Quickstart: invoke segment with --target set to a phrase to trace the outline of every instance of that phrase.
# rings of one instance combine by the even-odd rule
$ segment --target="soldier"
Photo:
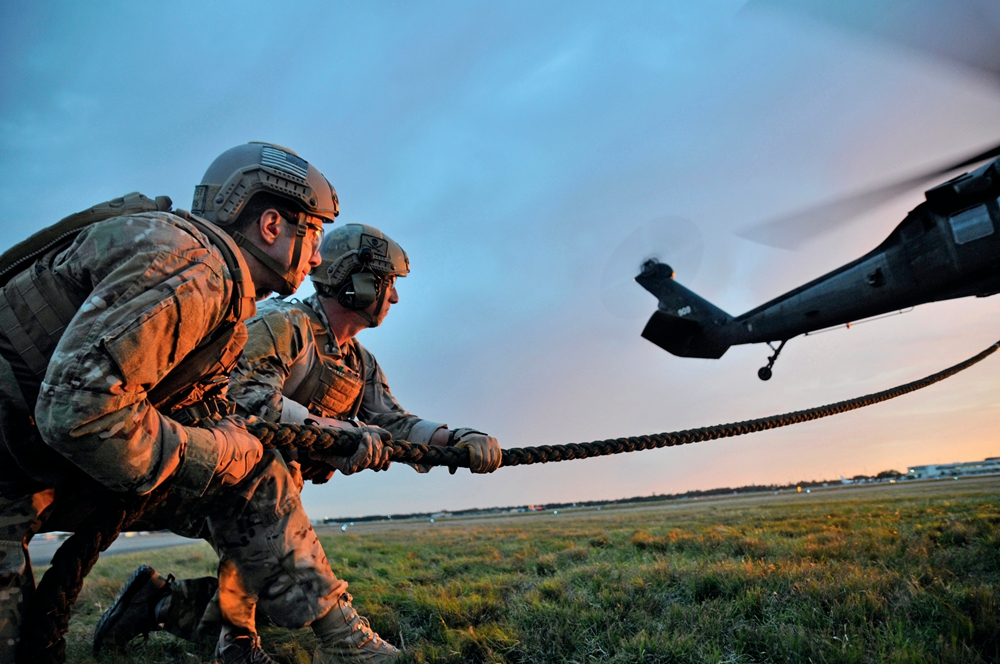
[[[273,291],[290,295],[319,260],[324,226],[339,213],[336,192],[319,170],[283,147],[254,143],[228,150],[212,163],[196,191],[194,209],[203,219],[181,211],[169,213],[169,202],[132,195],[64,220],[53,231],[73,221],[73,233],[45,243],[0,291],[0,570],[0,663],[15,661],[23,611],[35,587],[26,543],[40,530],[71,530],[99,494],[142,495],[164,485],[172,497],[149,520],[184,535],[208,538],[220,555],[220,602],[226,623],[217,650],[223,662],[263,661],[252,617],[238,614],[237,595],[264,591],[257,569],[291,563],[316,570],[307,585],[285,575],[283,605],[296,627],[312,623],[321,640],[334,629],[344,629],[345,610],[340,607],[343,583],[334,577],[299,501],[296,476],[279,454],[266,454],[225,400],[229,374],[246,341],[245,319],[255,314],[255,298]],[[322,460],[349,472],[384,463],[380,431],[361,431],[358,453],[349,458],[327,457]],[[138,213],[113,216],[116,209]]]
[[[472,473],[490,473],[500,465],[501,451],[496,438],[472,429],[449,429],[446,425],[419,418],[403,409],[391,393],[386,377],[374,356],[355,339],[360,330],[381,325],[391,306],[399,301],[395,281],[409,272],[409,259],[401,247],[376,228],[359,224],[347,224],[331,231],[323,242],[321,265],[310,275],[318,293],[301,302],[269,300],[261,304],[257,316],[248,322],[249,337],[244,354],[232,376],[229,393],[241,413],[274,422],[315,422],[324,426],[357,427],[363,422],[389,431],[393,437],[419,443],[460,446],[470,450]],[[152,629],[163,628],[183,638],[194,639],[200,623],[202,631],[211,623],[214,611],[209,602],[216,582],[212,577],[167,582],[156,576],[158,583],[171,598],[170,610],[157,613],[137,599],[118,611],[135,617],[117,628],[112,638],[121,643]],[[333,648],[321,647],[322,653],[342,661],[385,661],[398,652],[378,637],[362,617],[353,642],[343,641]],[[330,474],[314,478],[317,483],[329,480]],[[130,584],[125,585],[123,596],[129,593]],[[319,650],[315,661],[322,661]]]
[[[433,445],[453,445],[470,449],[472,473],[490,473],[500,465],[501,453],[497,439],[473,429],[449,429],[446,425],[416,417],[402,408],[391,393],[385,374],[370,351],[357,341],[356,336],[361,330],[379,326],[398,299],[396,280],[409,274],[409,257],[397,243],[374,227],[351,223],[333,230],[323,242],[321,264],[310,276],[317,293],[301,302],[270,301],[263,303],[257,316],[248,322],[249,338],[246,350],[231,377],[231,396],[240,411],[270,421],[303,423],[309,419],[325,426],[358,426],[360,421],[389,431],[395,438]]]

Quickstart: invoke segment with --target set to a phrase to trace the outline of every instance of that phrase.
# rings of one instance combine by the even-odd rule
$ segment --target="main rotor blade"
[[[737,235],[758,243],[785,249],[797,249],[808,241],[834,229],[857,216],[911,190],[928,184],[948,174],[996,157],[1000,155],[1000,143],[984,151],[943,167],[895,182],[822,204],[799,210],[738,230]]]
[[[746,12],[776,10],[785,14],[819,21],[846,31],[907,48],[967,67],[986,75],[995,84],[1000,83],[1000,5],[994,0],[751,0],[739,11]]]

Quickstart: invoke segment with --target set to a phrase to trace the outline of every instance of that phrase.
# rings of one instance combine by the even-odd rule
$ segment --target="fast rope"
[[[18,659],[22,663],[60,664],[65,661],[65,633],[68,627],[70,610],[99,555],[115,540],[120,532],[150,512],[170,494],[164,490],[158,490],[146,496],[125,498],[110,496],[104,509],[97,510],[56,552],[24,615]],[[751,420],[680,431],[571,444],[504,449],[501,465],[505,467],[578,459],[695,443],[758,432],[831,416],[889,400],[925,388],[967,369],[1000,349],[1000,340],[973,357],[922,379],[883,391],[819,407]],[[335,455],[350,455],[357,447],[358,437],[354,430],[325,429],[313,426],[257,422],[248,427],[266,449],[293,450],[326,450]],[[392,460],[399,462],[436,466],[470,467],[469,451],[463,448],[430,446],[402,441],[392,441]],[[307,461],[304,474],[316,474]]]

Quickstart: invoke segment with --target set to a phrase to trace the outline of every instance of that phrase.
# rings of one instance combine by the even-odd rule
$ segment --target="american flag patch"
[[[303,179],[306,178],[308,171],[308,163],[304,160],[296,156],[280,150],[267,146],[262,146],[260,161],[261,165],[268,166]]]

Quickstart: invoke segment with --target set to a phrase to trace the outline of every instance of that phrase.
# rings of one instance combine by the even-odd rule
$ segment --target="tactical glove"
[[[370,468],[376,471],[387,470],[391,463],[392,449],[390,445],[393,436],[387,431],[377,427],[365,427],[355,429],[361,438],[357,449],[351,457],[338,456],[322,451],[309,451],[309,458],[335,468],[345,475],[350,475],[366,468]]]
[[[329,481],[335,473],[335,469],[328,464],[305,457],[299,460],[303,479],[308,480],[315,484],[323,484]],[[327,428],[348,429],[353,431],[361,426],[356,420],[343,420],[315,415],[311,415],[302,422],[307,425]]]
[[[463,428],[452,431],[452,446],[468,449],[470,454],[470,470],[474,473],[491,473],[499,467],[502,459],[502,453],[497,439],[482,432],[467,428]]]
[[[264,450],[259,440],[247,431],[243,421],[230,416],[222,419],[208,431],[213,437],[220,454],[215,472],[215,476],[223,486],[233,486],[247,477],[262,458]]]

